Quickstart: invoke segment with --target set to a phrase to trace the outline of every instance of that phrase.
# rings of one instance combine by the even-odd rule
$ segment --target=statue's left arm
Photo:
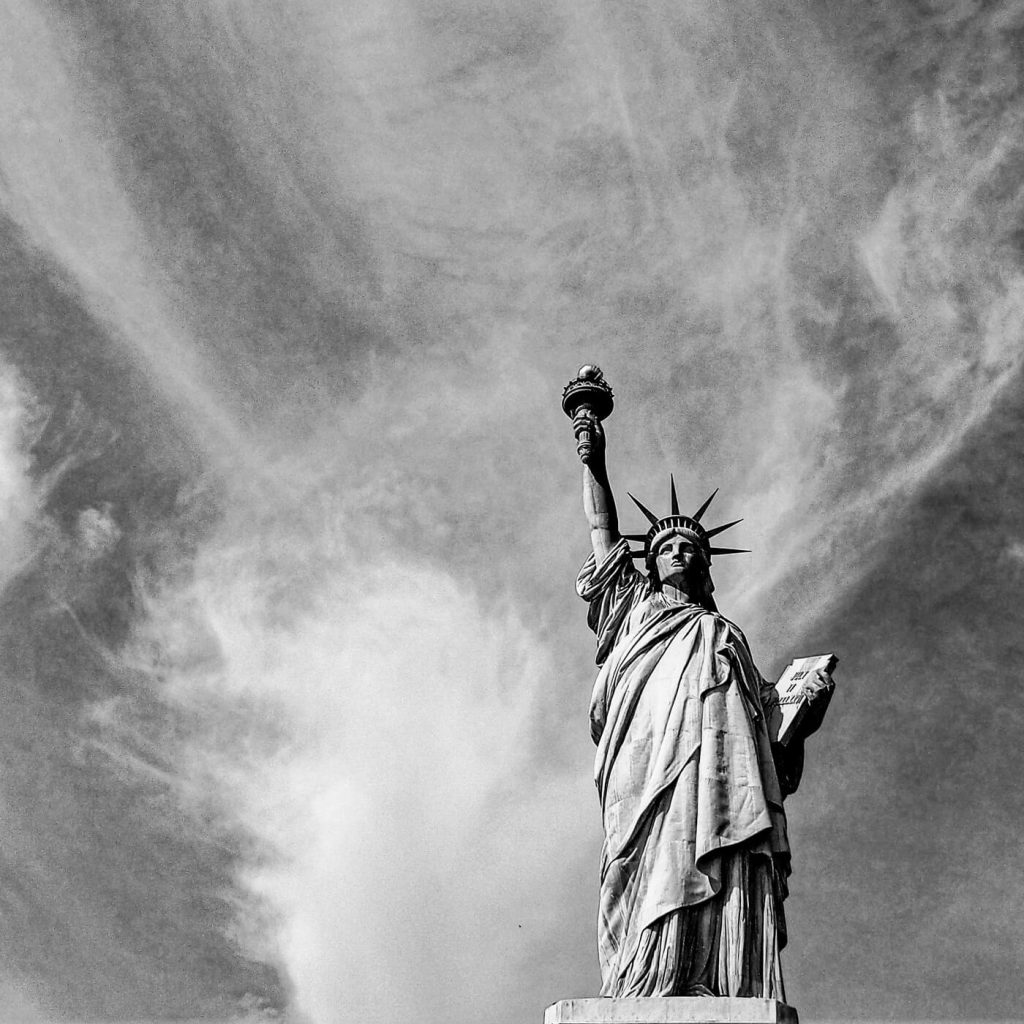
[[[783,796],[789,796],[797,790],[802,776],[805,757],[805,740],[820,728],[828,705],[828,700],[835,685],[830,675],[822,670],[807,678],[804,684],[804,691],[808,699],[808,709],[801,720],[797,734],[787,744],[771,743],[771,749]],[[778,698],[774,684],[767,680],[762,679],[761,697],[766,719],[770,719],[772,705]]]
[[[808,700],[808,708],[800,722],[799,733],[801,739],[805,739],[818,731],[824,719],[835,684],[830,674],[823,670],[819,670],[804,680],[804,694]]]

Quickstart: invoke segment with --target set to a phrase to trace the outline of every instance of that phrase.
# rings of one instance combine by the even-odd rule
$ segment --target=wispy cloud
[[[1019,378],[1021,277],[1012,5],[926,15],[871,4],[770,8],[760,4],[386,2],[362,6],[299,0],[289,5],[26,5],[7,11],[2,179],[6,367],[0,385],[0,513],[9,573],[3,678],[12,711],[4,741],[22,767],[3,781],[11,813],[9,920],[25,931],[13,962],[39,1006],[95,1019],[274,1011],[289,1006],[320,1024],[409,1013],[445,1020],[489,1000],[500,1022],[596,984],[590,947],[597,832],[584,713],[593,660],[570,580],[586,549],[571,438],[557,396],[580,362],[600,361],[617,391],[609,426],[613,482],[657,503],[670,470],[694,504],[720,483],[719,513],[756,554],[715,568],[723,607],[748,629],[766,671],[803,638],[855,637],[883,663],[895,613],[882,611],[894,545],[959,451],[996,423]],[[872,842],[830,853],[829,830],[877,827],[865,768],[844,791],[819,751],[834,788],[794,815],[795,845],[824,891],[860,870]],[[795,927],[790,988],[855,998],[857,1011],[877,1012],[868,981],[824,982]],[[884,885],[914,853],[882,851],[875,876],[891,909],[871,926],[890,934],[900,900]],[[832,764],[869,745],[867,708],[854,704]],[[859,651],[842,652],[851,693],[887,699]],[[893,761],[929,750],[925,718],[894,739]],[[961,983],[948,982],[917,1012],[964,1012]],[[898,972],[884,1004],[904,1014],[920,990]],[[914,950],[910,976],[924,978],[940,939]],[[947,927],[962,925],[970,909],[950,899]],[[829,922],[804,919],[804,936],[824,939]],[[839,930],[855,939],[862,924],[853,906]],[[810,907],[796,875],[793,919]],[[926,570],[911,562],[905,578],[925,588]],[[1007,993],[990,993],[989,1010],[1004,1013]],[[985,869],[970,890],[987,906]]]

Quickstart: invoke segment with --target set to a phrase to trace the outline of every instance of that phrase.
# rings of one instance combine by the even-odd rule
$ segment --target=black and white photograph
[[[992,0],[8,0],[0,19],[0,1024],[975,1024],[1024,1020],[1024,2]]]

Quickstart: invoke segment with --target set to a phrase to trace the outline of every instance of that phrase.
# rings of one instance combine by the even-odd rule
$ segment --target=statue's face
[[[660,581],[664,584],[669,584],[685,589],[694,581],[700,568],[699,563],[702,559],[702,554],[694,543],[683,535],[676,534],[670,536],[660,543],[655,553],[655,565]]]

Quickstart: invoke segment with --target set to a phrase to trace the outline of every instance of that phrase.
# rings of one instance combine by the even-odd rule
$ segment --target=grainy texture
[[[743,624],[759,668],[774,674],[797,652],[837,650],[840,686],[788,814],[795,855],[785,964],[789,994],[807,1018],[1012,1018],[1024,1002],[1024,924],[1016,900],[1020,870],[1024,554],[1020,326],[1024,304],[1022,9],[1007,2],[600,0],[161,0],[22,0],[0,8],[0,544],[4,610],[0,651],[0,962],[9,999],[49,1015],[103,1022],[300,1009],[316,1022],[530,1020],[563,993],[597,991],[593,930],[600,824],[588,778],[588,640],[564,594],[588,548],[559,388],[582,363],[599,362],[614,383],[612,482],[653,500],[671,470],[687,508],[720,484],[721,519],[747,518],[730,536],[755,553],[723,561],[715,578],[721,611]]]

